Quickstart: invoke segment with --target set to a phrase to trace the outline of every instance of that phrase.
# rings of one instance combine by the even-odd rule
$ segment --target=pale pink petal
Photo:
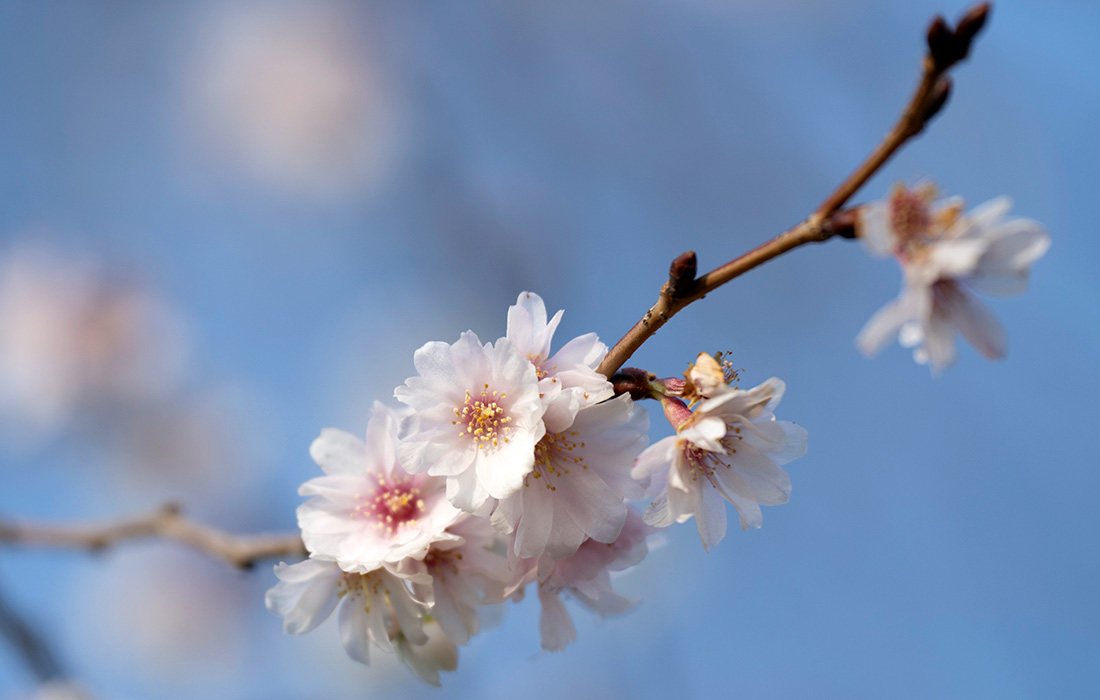
[[[368,467],[368,456],[365,444],[358,438],[344,431],[327,428],[322,430],[321,435],[311,443],[310,455],[326,474],[334,475],[341,474],[363,474]]]
[[[515,539],[514,548],[515,553],[522,558],[537,557],[544,552],[554,524],[554,512],[551,494],[546,493],[543,483],[532,479],[533,483],[525,487],[522,496],[522,508]]]
[[[562,482],[569,481],[568,485],[563,484],[562,488],[568,488],[569,492],[562,501],[565,513],[590,537],[600,542],[609,543],[615,540],[621,530],[626,517],[627,507],[621,496],[617,494],[600,478],[589,470],[574,469]]]
[[[540,586],[538,596],[541,604],[540,629],[542,648],[548,651],[555,652],[563,650],[567,645],[576,640],[576,630],[570,615],[558,593],[548,591]]]
[[[589,333],[577,337],[571,340],[559,349],[552,357],[549,364],[564,368],[579,366],[587,367],[593,369],[602,361],[607,352],[607,346],[599,340],[595,333]],[[595,381],[595,377],[588,376],[589,380]],[[601,375],[594,375],[600,378],[607,380]]]
[[[631,477],[637,480],[642,480],[648,478],[669,467],[671,462],[671,452],[675,447],[678,437],[674,435],[662,439],[646,448],[636,459],[630,473]]]
[[[669,506],[668,491],[663,491],[655,497],[645,510],[643,517],[644,522],[649,525],[656,527],[663,528],[670,526],[673,522],[674,518]]]
[[[868,252],[878,257],[885,257],[891,254],[896,242],[896,237],[890,224],[889,205],[884,202],[877,202],[859,207],[856,225],[858,237]]]
[[[879,310],[866,324],[857,336],[856,343],[861,353],[869,357],[878,353],[887,344],[896,337],[903,324],[913,319],[916,312],[916,307],[913,298],[907,291],[903,291],[902,295]]]
[[[715,476],[722,488],[721,495],[735,506],[739,514],[740,525],[742,529],[763,527],[763,515],[756,494],[740,472],[735,468],[717,468],[715,472]],[[716,493],[716,490],[708,490]]]
[[[437,687],[442,686],[439,671],[453,671],[457,669],[458,659],[457,645],[433,625],[429,640],[422,644],[414,644],[401,637],[394,646],[399,660],[424,682]]]
[[[384,570],[381,574],[384,583],[386,596],[389,601],[395,618],[400,628],[402,634],[414,644],[421,644],[428,640],[423,630],[422,618],[423,614],[422,608],[413,600],[405,586],[400,580]]]
[[[712,488],[709,484],[705,484],[696,492],[697,498],[694,513],[699,533],[705,550],[718,544],[726,535],[727,522],[724,502],[716,489]]]
[[[997,225],[1008,213],[1012,206],[1012,198],[1005,196],[1000,196],[975,207],[962,219],[956,225],[949,233],[949,237],[960,238],[965,238],[984,235],[989,228]]]
[[[960,290],[946,309],[950,322],[966,339],[988,359],[1000,359],[1005,356],[1007,348],[1007,339],[1002,325],[982,303]]]
[[[476,471],[479,482],[492,497],[499,499],[510,496],[523,486],[525,476],[531,472],[534,465],[534,450],[536,442],[542,437],[543,429],[534,432],[530,431],[521,432],[507,443],[498,447],[489,459],[486,454],[478,454],[475,463]]]
[[[750,488],[754,500],[763,505],[780,505],[788,502],[791,490],[791,482],[788,474],[767,455],[763,454],[751,445],[742,442],[735,453],[728,458],[733,466],[732,469],[717,469],[718,478],[722,481],[722,474],[736,470]],[[730,491],[731,485],[723,481],[723,485]]]
[[[339,615],[339,631],[343,647],[347,655],[353,660],[369,666],[370,658],[369,649],[371,641],[370,628],[370,614],[364,606],[361,595],[347,598],[341,607]]]
[[[555,559],[560,559],[573,556],[586,538],[585,530],[574,521],[570,516],[559,509],[555,514],[552,526],[545,547],[545,553]]]
[[[286,579],[267,591],[264,604],[271,611],[282,616],[284,632],[291,634],[302,634],[313,630],[331,614],[339,601],[337,586],[341,573],[336,564],[308,560],[292,566],[280,563],[275,568],[276,575]]]
[[[425,344],[414,353],[414,365],[417,371],[422,377],[437,380],[443,380],[451,384],[458,384],[459,382],[455,372],[451,346],[445,342],[434,341]]]

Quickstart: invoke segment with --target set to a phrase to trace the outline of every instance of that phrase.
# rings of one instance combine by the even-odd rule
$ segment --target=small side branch
[[[0,638],[6,639],[40,684],[63,677],[62,669],[55,653],[40,634],[25,620],[17,612],[4,595],[0,594]]]
[[[225,532],[185,518],[176,505],[167,505],[146,514],[110,522],[67,526],[31,524],[0,520],[0,542],[21,546],[36,547],[71,548],[98,551],[128,540],[156,538],[176,541],[241,569],[248,569],[261,559],[306,556],[306,551],[298,533],[285,534],[239,535]]]
[[[992,5],[982,2],[963,15],[953,31],[942,17],[937,17],[930,25],[927,36],[928,51],[923,59],[921,77],[917,87],[894,127],[856,170],[843,181],[807,219],[770,241],[698,278],[694,278],[696,261],[694,252],[684,253],[672,263],[669,280],[662,288],[658,300],[610,351],[596,371],[608,377],[614,375],[642,344],[679,311],[729,281],[770,260],[807,243],[822,242],[836,236],[854,238],[855,209],[841,210],[854,194],[908,141],[919,134],[944,106],[949,98],[952,82],[946,74],[949,69],[968,56],[973,40],[986,23]]]

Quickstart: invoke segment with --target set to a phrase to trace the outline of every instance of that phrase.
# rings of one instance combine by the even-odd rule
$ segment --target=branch
[[[0,637],[6,639],[40,683],[62,678],[64,674],[54,652],[42,637],[16,611],[2,594],[0,594]]]
[[[768,261],[804,244],[825,241],[835,236],[854,238],[855,209],[841,211],[850,198],[908,141],[918,135],[943,107],[950,94],[952,83],[946,73],[953,66],[968,56],[972,41],[986,23],[991,7],[990,3],[980,3],[963,15],[953,31],[941,16],[932,21],[927,34],[928,51],[923,60],[921,78],[915,91],[893,128],[858,168],[805,220],[772,240],[700,277],[695,277],[695,252],[685,253],[673,261],[668,282],[662,287],[658,300],[609,352],[596,371],[611,378],[641,345],[680,310],[731,280]]]
[[[98,551],[127,540],[150,538],[174,540],[241,569],[248,569],[261,559],[307,555],[299,534],[238,535],[226,532],[186,519],[175,505],[166,505],[147,514],[105,523],[63,526],[22,523],[0,520],[0,542],[23,546],[70,548]]]

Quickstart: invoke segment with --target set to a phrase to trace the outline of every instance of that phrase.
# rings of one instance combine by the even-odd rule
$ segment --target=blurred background
[[[488,341],[504,334],[506,307],[525,289],[566,310],[559,339],[595,330],[610,345],[652,304],[673,256],[693,248],[707,270],[777,234],[809,213],[891,126],[916,81],[925,25],[937,11],[955,18],[963,2],[677,0],[514,2],[46,2],[0,4],[0,515],[62,521],[132,514],[177,499],[194,518],[240,532],[293,530],[298,484],[318,473],[307,448],[323,426],[363,432],[371,405],[411,375],[414,349],[472,328]],[[261,600],[274,578],[267,564],[245,574],[169,543],[132,543],[103,554],[5,549],[0,552],[0,593],[55,647],[68,674],[97,700],[208,698],[259,700],[380,697],[549,698],[778,697],[852,698],[1097,697],[1100,650],[1099,461],[1085,434],[1098,420],[1100,333],[1099,237],[1092,211],[1100,156],[1100,4],[1004,0],[971,60],[957,69],[955,97],[940,118],[855,198],[880,199],[893,183],[929,179],[974,204],[1009,193],[1019,215],[1042,220],[1055,240],[1024,297],[990,302],[1011,337],[1009,359],[991,364],[963,345],[957,365],[935,380],[897,346],[868,361],[852,345],[865,320],[899,291],[899,270],[844,240],[799,250],[727,286],[672,320],[629,364],[676,376],[699,351],[730,350],[746,387],[777,375],[789,385],[778,415],[810,429],[810,454],[791,465],[792,503],[767,510],[762,531],[736,532],[706,555],[693,523],[669,529],[665,545],[619,583],[643,603],[623,619],[600,621],[576,609],[579,640],[562,654],[539,654],[537,604],[529,599],[461,650],[459,670],[433,691],[381,653],[370,670],[345,658],[333,619],[309,636],[287,637]],[[0,698],[63,698],[65,689],[41,689],[16,655],[0,645]],[[653,440],[672,432],[654,413]]]

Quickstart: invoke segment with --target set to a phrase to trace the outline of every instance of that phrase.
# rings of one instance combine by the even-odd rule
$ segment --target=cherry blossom
[[[781,466],[804,454],[807,446],[807,431],[792,423],[776,420],[772,411],[781,400],[786,385],[778,379],[773,378],[750,390],[730,389],[702,401],[696,411],[690,412],[675,398],[664,399],[680,409],[677,433],[650,446],[636,460],[631,474],[638,479],[654,477],[652,490],[658,493],[644,514],[645,523],[664,528],[674,522],[685,522],[694,515],[704,548],[715,546],[726,534],[725,500],[737,507],[742,529],[762,526],[761,505],[779,505],[788,501],[791,488],[789,477]]]
[[[402,425],[398,454],[407,471],[447,477],[447,496],[455,506],[468,512],[487,513],[499,498],[505,498],[519,489],[535,464],[534,446],[546,433],[542,418],[544,410],[535,366],[523,356],[507,338],[483,346],[475,333],[466,331],[454,345],[438,342],[427,343],[414,354],[414,363],[419,374],[394,391],[397,398],[415,411]]]
[[[513,546],[515,555],[523,558],[538,557],[545,552],[555,559],[572,556],[588,537],[604,543],[615,542],[627,515],[625,499],[641,497],[645,490],[628,474],[634,459],[647,444],[648,414],[624,395],[580,411],[568,429],[561,432],[547,432],[535,447],[536,460],[533,471],[525,477],[523,487],[510,497],[501,500],[493,514],[493,521],[503,532],[515,532]]]
[[[862,353],[873,356],[896,335],[905,347],[914,347],[914,359],[938,372],[955,361],[955,333],[960,333],[988,359],[1001,359],[1007,351],[1003,327],[972,291],[998,296],[1021,294],[1026,288],[1031,265],[1046,253],[1051,238],[1036,221],[1020,218],[1004,219],[1012,205],[1007,197],[993,199],[963,217],[961,201],[955,199],[935,203],[935,188],[927,186],[912,191],[898,186],[888,200],[862,208],[858,231],[867,248],[875,255],[894,254],[903,270],[904,280],[901,295],[874,315],[866,324],[856,340]]]
[[[421,645],[428,643],[429,639],[423,628],[427,605],[413,597],[404,579],[384,567],[365,574],[344,572],[335,563],[311,559],[292,565],[281,563],[275,567],[275,574],[281,581],[267,592],[264,602],[269,610],[283,617],[283,630],[290,634],[305,634],[316,628],[339,607],[339,631],[344,649],[351,659],[369,665],[369,647],[373,645],[384,651],[393,652],[396,638],[405,644]]]
[[[397,424],[401,414],[377,402],[368,424],[365,442],[343,431],[327,429],[311,445],[311,454],[327,475],[309,480],[299,488],[300,495],[313,497],[297,509],[304,544],[315,558],[335,560],[344,571],[366,573],[386,564],[397,564],[407,557],[422,558],[427,554],[429,543],[442,539],[456,539],[443,530],[462,514],[446,500],[444,478],[408,474],[397,461]]]

